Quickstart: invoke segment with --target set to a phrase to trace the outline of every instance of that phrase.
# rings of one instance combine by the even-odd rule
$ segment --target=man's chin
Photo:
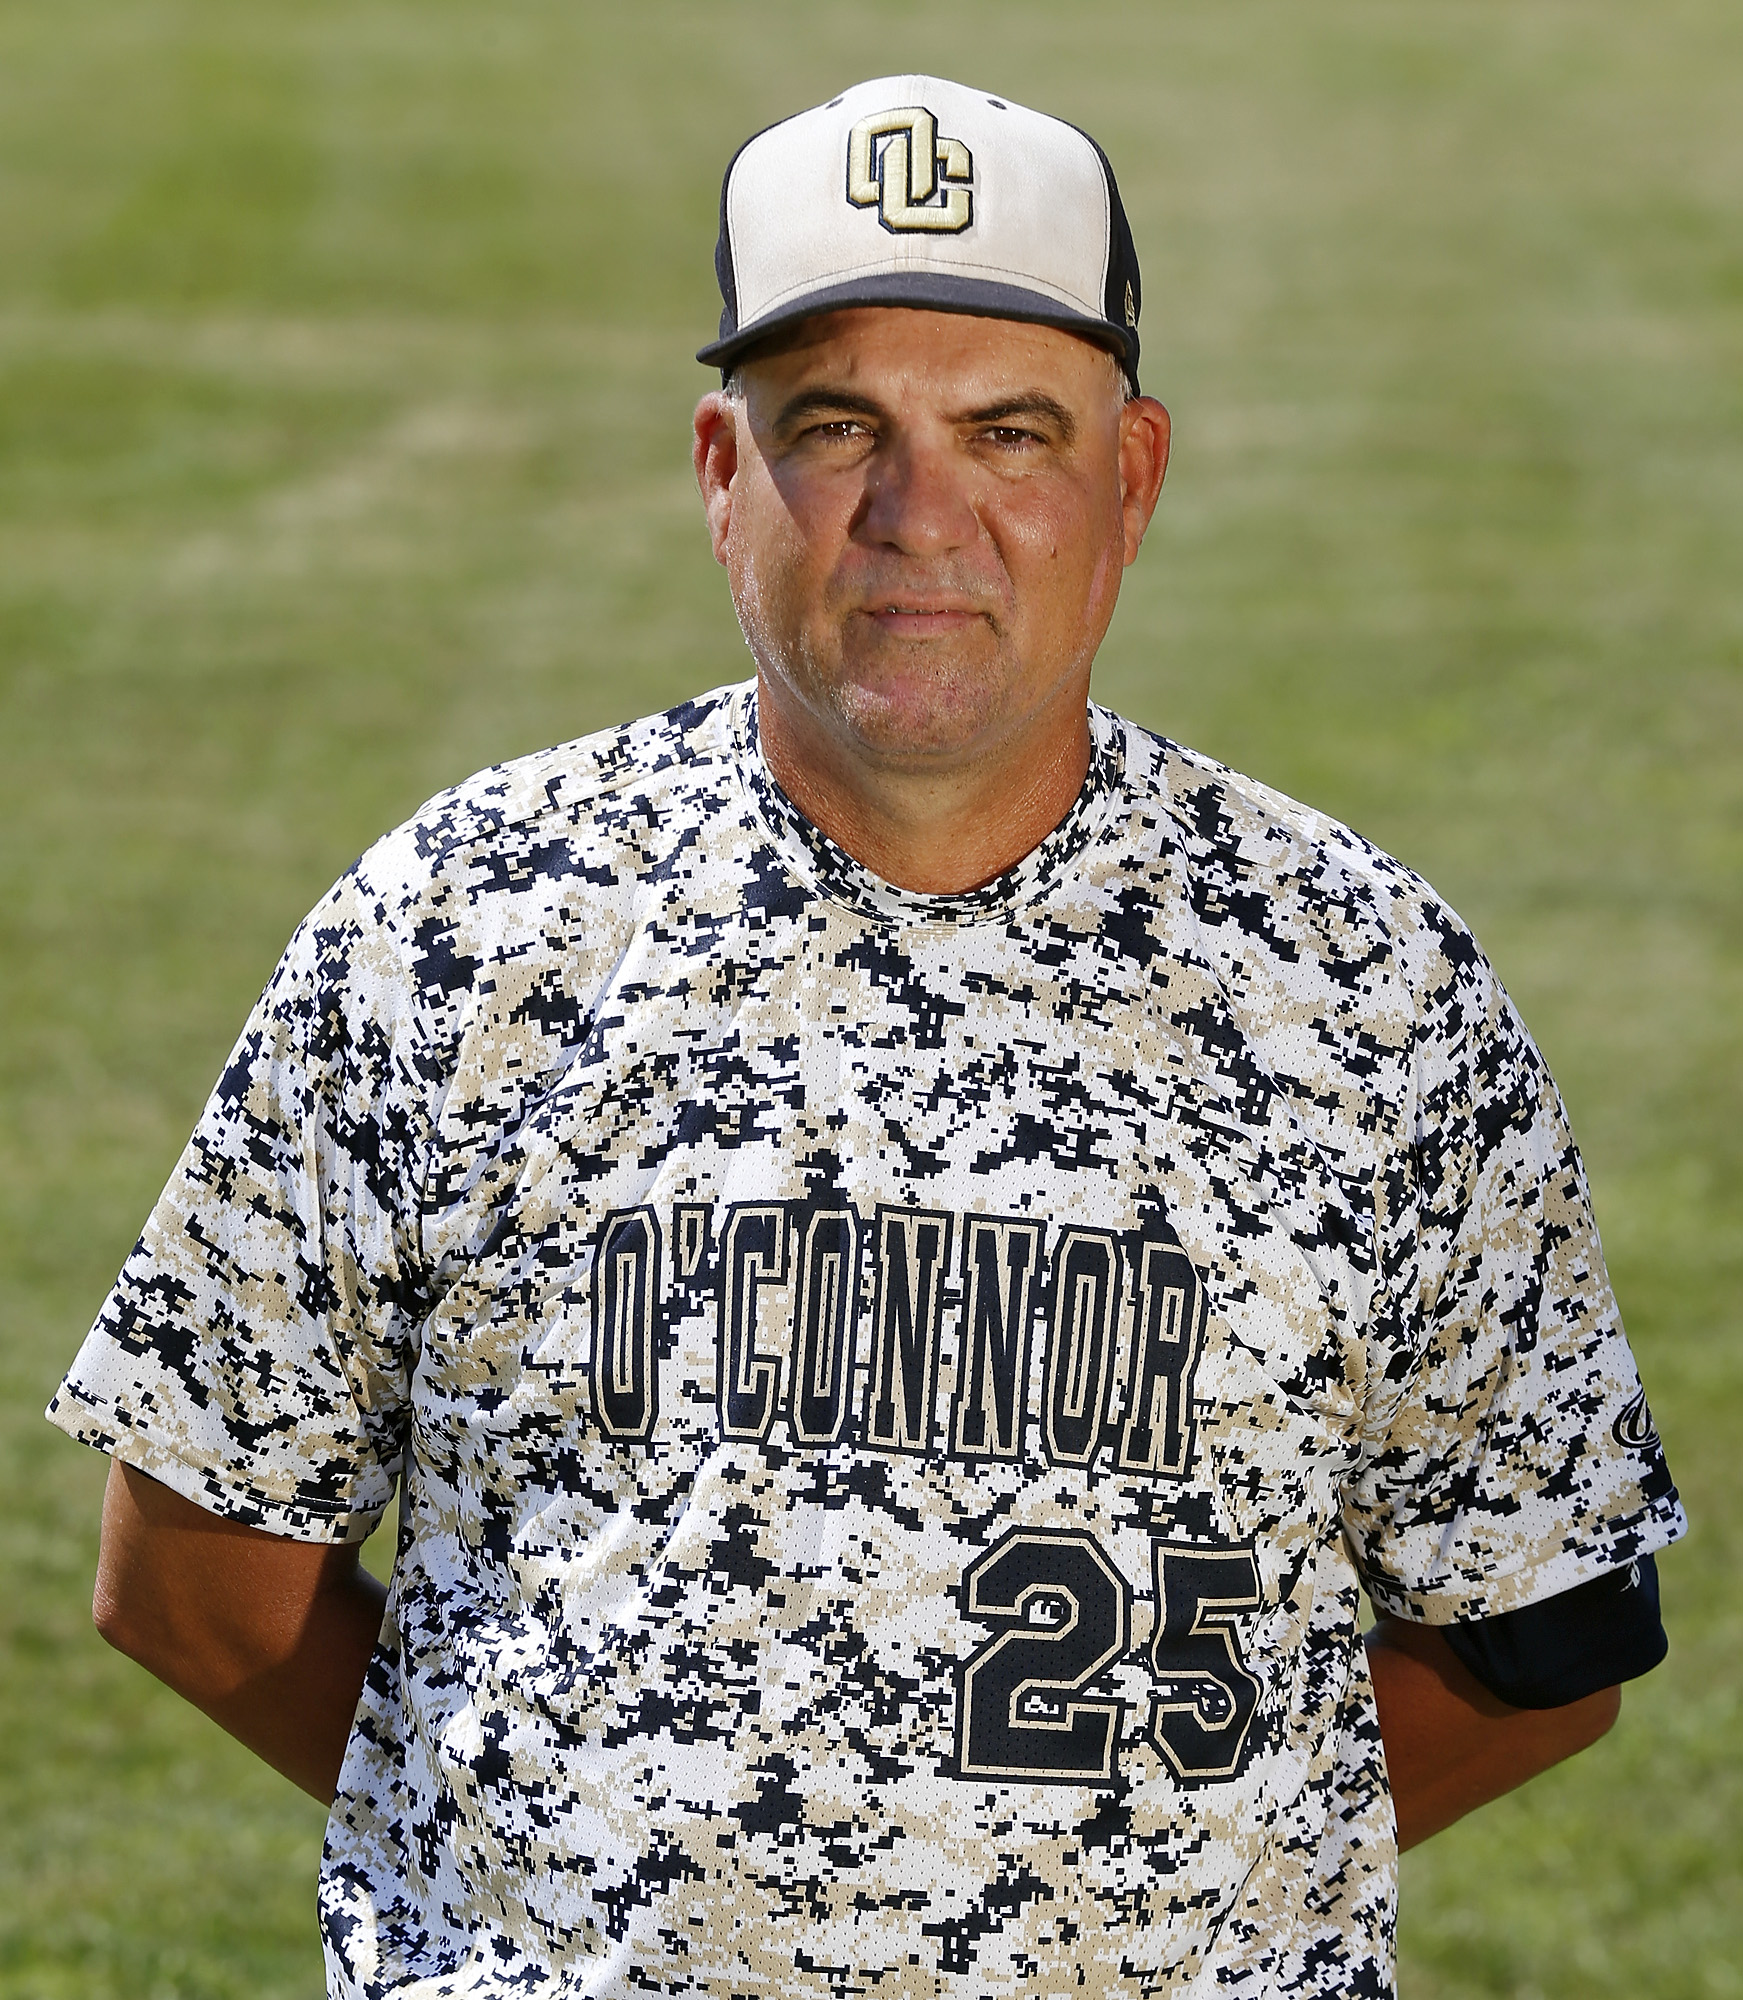
[[[972,678],[941,683],[926,677],[902,676],[869,684],[853,683],[834,691],[836,710],[850,738],[865,756],[880,762],[934,764],[972,757],[998,734],[1002,707],[995,688]]]
[[[879,758],[936,760],[969,755],[999,729],[1008,696],[1006,667],[991,647],[921,641],[850,650],[824,696],[848,734],[867,754]]]

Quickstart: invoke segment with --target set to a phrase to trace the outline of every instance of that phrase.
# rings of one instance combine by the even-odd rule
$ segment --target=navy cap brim
[[[933,310],[1046,325],[1076,334],[1117,355],[1135,393],[1138,389],[1139,340],[1135,329],[1122,329],[1105,318],[1085,314],[1021,286],[942,273],[914,271],[870,273],[807,294],[697,350],[696,359],[728,371],[736,360],[766,339],[816,315],[863,305]]]

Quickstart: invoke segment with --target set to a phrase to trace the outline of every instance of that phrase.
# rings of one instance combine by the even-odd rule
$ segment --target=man
[[[1340,826],[1088,705],[1090,667],[1162,486],[1167,413],[1137,391],[1139,277],[1110,168],[1071,127],[932,77],[870,82],[749,142],[722,190],[720,388],[697,408],[695,467],[757,679],[460,785],[366,855],[299,930],[52,1415],[113,1457],[96,1606],[102,1630],[320,1798],[334,1798],[320,1896],[332,1994],[1389,1993],[1396,1848],[1593,1740],[1616,1715],[1616,1684],[1663,1654],[1651,1555],[1684,1525],[1611,1301],[1579,1166],[1551,1081],[1470,936],[1419,881]],[[398,1486],[399,1552],[387,1606],[354,1557]],[[1356,1621],[1363,1585],[1381,1614],[1365,1654]]]

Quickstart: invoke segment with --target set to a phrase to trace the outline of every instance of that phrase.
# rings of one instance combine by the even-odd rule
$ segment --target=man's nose
[[[969,469],[949,442],[903,440],[891,443],[875,455],[869,469],[864,510],[858,525],[860,536],[912,555],[934,555],[967,545],[979,537],[979,525],[968,490]]]

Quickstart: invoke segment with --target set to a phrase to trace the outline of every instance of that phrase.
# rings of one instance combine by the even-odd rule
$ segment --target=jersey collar
[[[1044,899],[1085,850],[1102,826],[1124,775],[1124,732],[1115,716],[1095,704],[1090,705],[1091,758],[1084,782],[1066,817],[1027,856],[985,885],[960,893],[938,894],[907,890],[881,879],[815,826],[781,788],[764,761],[758,732],[755,682],[736,690],[731,711],[737,763],[753,808],[790,873],[818,892],[867,916],[904,926],[950,926],[998,921]]]

